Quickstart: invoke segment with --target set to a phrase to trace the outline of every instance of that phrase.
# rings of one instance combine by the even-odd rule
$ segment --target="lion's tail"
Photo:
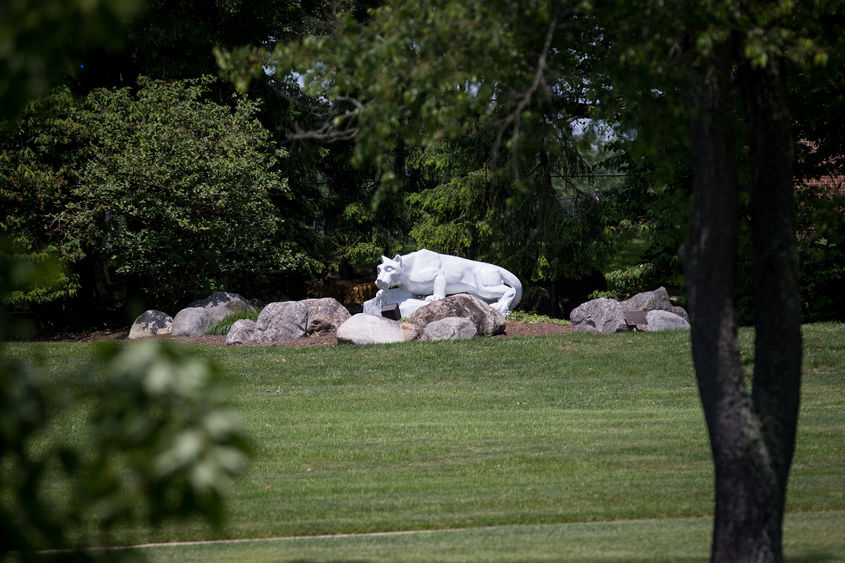
[[[510,305],[509,309],[512,310],[516,307],[521,300],[522,294],[522,285],[519,279],[514,274],[507,270],[500,267],[502,278],[504,282],[515,290],[515,295],[513,300]]]

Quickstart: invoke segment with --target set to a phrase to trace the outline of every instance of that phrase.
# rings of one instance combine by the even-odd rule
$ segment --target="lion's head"
[[[402,268],[402,257],[397,254],[392,260],[382,255],[382,263],[376,267],[378,272],[375,284],[379,289],[386,290],[399,284],[401,280]]]

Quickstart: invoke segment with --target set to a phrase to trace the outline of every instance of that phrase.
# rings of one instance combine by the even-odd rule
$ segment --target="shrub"
[[[66,293],[83,284],[87,293],[117,300],[121,291],[134,291],[164,307],[225,287],[274,287],[287,275],[309,275],[321,267],[298,243],[305,228],[287,208],[294,198],[278,169],[286,153],[277,147],[256,118],[257,104],[245,98],[232,99],[232,108],[206,99],[212,78],[166,82],[139,78],[138,89],[96,89],[78,103],[65,88],[56,91],[52,98],[33,110],[14,136],[6,139],[0,159],[0,173],[11,180],[0,194],[5,211],[0,224],[27,252],[55,251],[70,268]]]
[[[552,323],[564,326],[571,326],[571,322],[567,320],[554,318],[548,316],[535,313],[518,310],[514,310],[509,313],[508,320],[511,321],[526,323]]]
[[[653,290],[657,282],[655,278],[655,267],[653,263],[643,263],[625,268],[612,271],[605,274],[608,287],[607,291],[598,291],[591,294],[589,299],[602,298],[610,298],[620,300],[626,299],[640,292]]]

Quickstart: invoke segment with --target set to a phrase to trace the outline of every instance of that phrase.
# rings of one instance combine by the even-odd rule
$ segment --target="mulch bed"
[[[501,338],[517,336],[539,336],[575,332],[571,326],[564,326],[554,323],[533,323],[507,322],[505,334],[493,336],[496,338]],[[129,330],[109,330],[81,333],[63,333],[38,339],[43,341],[86,342],[93,342],[126,341]],[[330,346],[337,345],[336,333],[332,331],[303,337],[285,342],[272,344],[250,343],[241,346],[311,347],[316,346]],[[161,336],[155,340],[181,342],[198,345],[225,346],[226,336],[209,336],[181,337]]]

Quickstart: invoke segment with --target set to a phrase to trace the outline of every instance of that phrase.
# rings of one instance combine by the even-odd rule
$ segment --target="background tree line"
[[[690,183],[682,133],[672,130],[670,116],[637,125],[636,136],[618,130],[611,139],[572,132],[575,119],[674,112],[665,93],[633,101],[607,95],[610,73],[601,70],[618,55],[603,37],[605,30],[585,12],[528,4],[517,10],[451,2],[383,8],[375,21],[377,2],[299,2],[215,3],[207,11],[188,1],[151,1],[128,26],[123,46],[90,47],[78,40],[67,45],[64,85],[27,107],[14,128],[6,128],[1,145],[3,229],[21,252],[36,257],[57,253],[65,267],[49,284],[14,294],[12,304],[46,319],[83,306],[120,321],[141,307],[171,308],[220,288],[268,299],[302,296],[309,282],[329,276],[365,277],[381,255],[424,247],[499,263],[553,296],[561,317],[590,294],[620,297],[664,284],[681,297],[685,295],[678,251],[685,235]],[[802,290],[805,319],[843,318],[843,300],[833,288],[842,273],[841,192],[798,188],[801,233],[799,244],[804,271]],[[842,136],[830,125],[842,109],[832,94],[839,85],[833,60],[825,67],[803,66],[792,82],[798,108],[824,110],[799,116],[802,138],[813,143],[799,153],[800,171],[808,178],[837,173]],[[599,192],[582,178],[603,169],[626,174],[616,187]],[[750,318],[750,276],[741,267],[743,315]]]
[[[301,296],[310,282],[328,277],[366,277],[381,255],[425,247],[498,263],[552,295],[561,317],[590,294],[620,297],[666,284],[676,296],[685,294],[678,252],[684,237],[691,184],[683,134],[676,129],[668,93],[626,100],[609,87],[611,80],[635,82],[644,74],[612,75],[607,66],[619,56],[606,31],[584,11],[563,7],[556,11],[542,3],[498,7],[450,2],[375,9],[379,2],[214,2],[210,7],[187,1],[149,1],[127,27],[124,44],[92,47],[77,39],[63,46],[66,60],[53,64],[63,85],[24,109],[18,124],[5,130],[0,147],[2,228],[21,252],[37,257],[57,253],[65,267],[51,283],[14,294],[11,303],[44,319],[84,307],[121,322],[141,307],[172,308],[220,288],[266,299]],[[798,188],[804,314],[807,321],[844,317],[843,298],[833,289],[842,274],[841,192]],[[795,100],[811,91],[819,112],[796,116],[805,144],[796,161],[804,177],[821,177],[841,170],[841,134],[831,125],[842,110],[834,93],[840,85],[834,60],[824,67],[804,66],[791,78]],[[573,132],[573,121],[615,113],[618,120],[642,114],[634,135],[618,130],[611,139]],[[614,187],[599,191],[583,177],[604,170],[626,174]],[[741,269],[741,313],[750,319],[750,274]],[[828,17],[816,33],[827,38],[836,22]]]

